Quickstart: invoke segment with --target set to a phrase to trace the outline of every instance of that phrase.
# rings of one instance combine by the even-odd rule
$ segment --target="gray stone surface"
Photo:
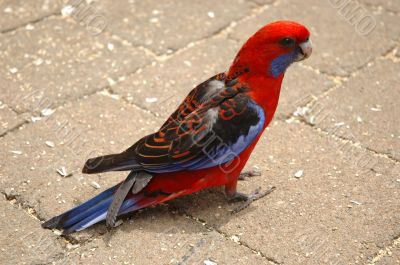
[[[163,54],[175,51],[185,46],[190,43],[214,34],[226,27],[233,21],[240,19],[250,13],[251,9],[255,4],[251,1],[239,0],[230,1],[226,0],[214,1],[210,0],[178,1],[159,1],[155,0],[147,1],[120,1],[117,6],[114,1],[106,0],[108,1],[98,1],[97,5],[98,9],[105,13],[105,16],[109,22],[107,28],[112,32],[129,41],[135,45],[141,45],[146,47],[158,54]]]
[[[369,5],[373,7],[379,8],[383,8],[391,12],[400,12],[400,2],[395,0],[360,0],[359,2],[363,3],[364,4]]]
[[[386,154],[398,160],[400,159],[400,124],[397,122],[400,111],[400,89],[398,83],[400,76],[400,63],[394,63],[390,60],[379,60],[373,65],[364,69],[346,83],[328,95],[322,100],[318,102],[318,106],[311,107],[311,113],[316,112],[316,108],[321,110],[316,117],[315,121],[317,126],[338,136],[344,138],[349,139],[355,142],[359,142],[364,146],[377,152]]]
[[[254,2],[260,5],[269,5],[274,3],[276,1],[272,0],[251,0]]]
[[[12,110],[6,105],[0,102],[0,135],[2,135],[24,123],[24,119]]]
[[[51,264],[51,262],[57,261],[64,257],[64,252],[63,247],[53,232],[47,230],[43,230],[40,226],[40,222],[32,214],[28,214],[25,209],[23,209],[16,204],[5,200],[4,196],[2,194],[0,204],[1,208],[0,219],[0,227],[1,231],[0,236],[0,264]]]
[[[314,98],[322,94],[332,88],[336,84],[331,79],[318,73],[311,69],[302,67],[298,64],[292,66],[287,72],[282,86],[278,109],[276,114],[278,118],[287,117],[299,108]]]
[[[85,28],[76,23],[75,19],[68,17],[55,17],[33,25],[31,29],[22,28],[5,34],[0,35],[0,49],[1,81],[0,88],[3,92],[0,96],[0,100],[22,112],[39,112],[44,108],[53,107],[68,101],[94,92],[116,81],[121,77],[136,70],[150,61],[144,52],[116,40],[105,34],[95,36],[90,34]]]
[[[52,15],[58,14],[60,10],[60,6],[61,1],[52,1],[44,0],[28,1],[8,0],[4,0],[0,2],[0,33],[11,31],[16,28],[32,23],[42,20]]]
[[[400,244],[398,239],[396,244],[397,245],[395,245],[387,250],[387,252],[374,264],[379,265],[396,265],[400,264]]]

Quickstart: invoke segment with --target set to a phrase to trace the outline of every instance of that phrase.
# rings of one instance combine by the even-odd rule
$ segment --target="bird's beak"
[[[297,61],[295,62],[301,61],[309,57],[312,53],[312,45],[311,40],[308,40],[304,42],[299,44],[299,49],[300,47],[299,53],[295,61]]]

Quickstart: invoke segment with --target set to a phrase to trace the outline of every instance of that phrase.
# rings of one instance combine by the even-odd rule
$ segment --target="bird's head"
[[[273,78],[277,78],[283,76],[284,72],[292,63],[306,59],[311,55],[312,51],[311,41],[309,40],[310,34],[307,28],[298,23],[290,21],[278,21],[265,26],[255,33],[243,46],[237,55],[229,71],[229,75],[233,76],[238,73],[245,72],[251,75],[266,75]]]

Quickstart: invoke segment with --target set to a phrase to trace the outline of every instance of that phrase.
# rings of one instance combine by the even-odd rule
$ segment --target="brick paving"
[[[0,3],[0,190],[0,264],[294,264],[343,264],[394,265],[400,263],[400,127],[397,116],[400,112],[400,54],[399,1],[349,0],[349,5],[358,6],[364,22],[371,18],[377,24],[369,33],[337,3],[344,1],[293,0],[177,1],[109,1],[27,1],[7,0]],[[307,25],[312,32],[314,52],[311,58],[290,68],[285,78],[276,118],[264,134],[247,166],[261,170],[262,175],[240,182],[239,190],[249,192],[259,187],[277,186],[277,190],[233,216],[230,211],[239,205],[226,202],[220,189],[211,189],[142,211],[124,219],[121,226],[109,233],[102,223],[82,232],[66,237],[40,227],[41,222],[93,196],[125,177],[120,172],[86,176],[80,173],[83,162],[91,156],[124,150],[141,137],[157,129],[192,87],[212,75],[226,70],[240,45],[260,26],[278,19],[292,19]],[[89,11],[98,23],[82,16],[81,10]],[[68,178],[58,174],[65,168]],[[75,3],[75,11],[67,6]]]

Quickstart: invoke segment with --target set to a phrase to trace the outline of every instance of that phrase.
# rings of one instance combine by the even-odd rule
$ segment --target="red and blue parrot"
[[[214,76],[194,88],[158,131],[142,138],[129,148],[121,153],[102,156],[88,160],[81,171],[88,174],[112,171],[131,171],[126,179],[122,182],[108,189],[84,203],[41,224],[44,228],[59,229],[65,234],[76,232],[104,220],[108,226],[114,226],[117,217],[134,211],[215,186],[224,186],[226,195],[229,199],[248,200],[252,196],[237,192],[237,184],[239,176],[262,133],[272,119],[278,104],[281,86],[285,71],[292,63],[308,58],[312,51],[309,31],[304,26],[292,21],[278,21],[265,26],[255,33],[241,48],[228,71]]]

